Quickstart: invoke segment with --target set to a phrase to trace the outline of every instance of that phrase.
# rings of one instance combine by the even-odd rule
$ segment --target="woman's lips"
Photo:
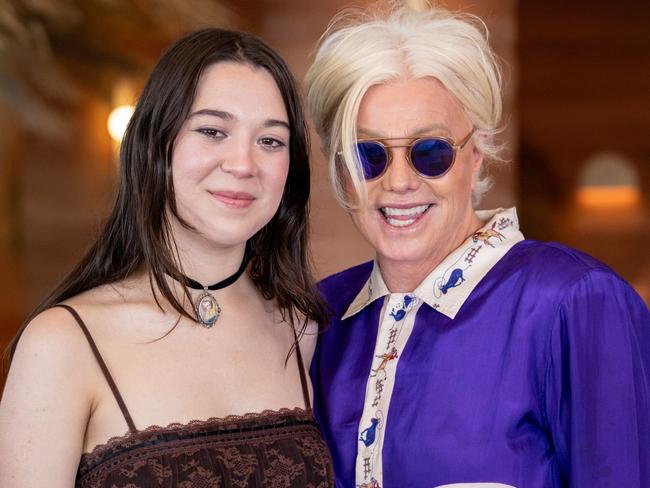
[[[230,208],[241,209],[249,207],[255,199],[252,195],[244,192],[220,191],[213,191],[215,192],[210,192],[212,196]]]
[[[431,206],[431,204],[425,204],[423,205],[417,205],[409,207],[399,206],[401,207],[381,207],[380,211],[383,216],[385,222],[392,227],[399,228],[409,227],[421,219]]]

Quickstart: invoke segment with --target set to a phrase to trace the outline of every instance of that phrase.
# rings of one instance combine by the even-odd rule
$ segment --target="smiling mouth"
[[[243,192],[219,191],[214,192],[210,192],[213,197],[218,200],[224,204],[228,207],[235,209],[243,209],[249,207],[256,198],[247,193]]]
[[[384,207],[380,207],[379,209],[385,220],[388,224],[394,227],[406,227],[412,225],[417,221],[428,211],[432,204],[427,204],[423,205],[420,205],[408,208]]]

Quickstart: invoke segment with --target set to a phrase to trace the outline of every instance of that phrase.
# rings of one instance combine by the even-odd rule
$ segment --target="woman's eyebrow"
[[[232,113],[225,111],[214,109],[209,109],[201,109],[194,112],[190,114],[188,118],[191,118],[195,116],[202,115],[208,115],[218,117],[225,120],[234,120],[235,116]]]
[[[263,124],[264,128],[278,127],[278,126],[288,129],[286,130],[290,130],[290,126],[289,123],[283,120],[273,119],[267,119]]]
[[[236,120],[236,116],[229,112],[221,110],[204,108],[196,111],[190,114],[188,118],[191,118],[197,116],[205,115],[217,117],[222,119],[228,121]],[[262,125],[266,128],[277,127],[279,126],[290,130],[290,126],[288,122],[284,120],[276,119],[266,119]]]
[[[417,128],[402,136],[397,137],[406,139],[415,138],[436,131],[449,133],[449,129],[446,125],[437,123]],[[377,139],[388,138],[388,136],[366,128],[358,127],[357,134]]]

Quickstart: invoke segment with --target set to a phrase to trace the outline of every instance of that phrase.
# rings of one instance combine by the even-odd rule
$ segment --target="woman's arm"
[[[650,312],[629,285],[611,272],[595,271],[588,274],[567,292],[551,337],[549,361],[547,371],[546,408],[560,467],[571,488],[612,487],[641,488],[650,486]]]
[[[82,332],[68,312],[55,308],[43,312],[30,323],[21,337],[13,359],[0,405],[0,484],[3,488],[58,487],[73,487],[83,445],[85,431],[91,408],[91,387],[88,374],[94,359]]]

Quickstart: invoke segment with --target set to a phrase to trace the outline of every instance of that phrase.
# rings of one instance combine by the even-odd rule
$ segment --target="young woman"
[[[13,358],[0,409],[0,487],[54,487],[331,486],[332,480],[330,458],[313,419],[304,367],[311,359],[315,337],[310,324],[323,319],[324,309],[314,290],[306,253],[309,182],[308,149],[304,120],[292,77],[282,59],[260,40],[242,33],[207,28],[182,38],[161,57],[143,91],[122,145],[120,186],[116,204],[100,237],[81,263],[36,311],[13,345]]]

